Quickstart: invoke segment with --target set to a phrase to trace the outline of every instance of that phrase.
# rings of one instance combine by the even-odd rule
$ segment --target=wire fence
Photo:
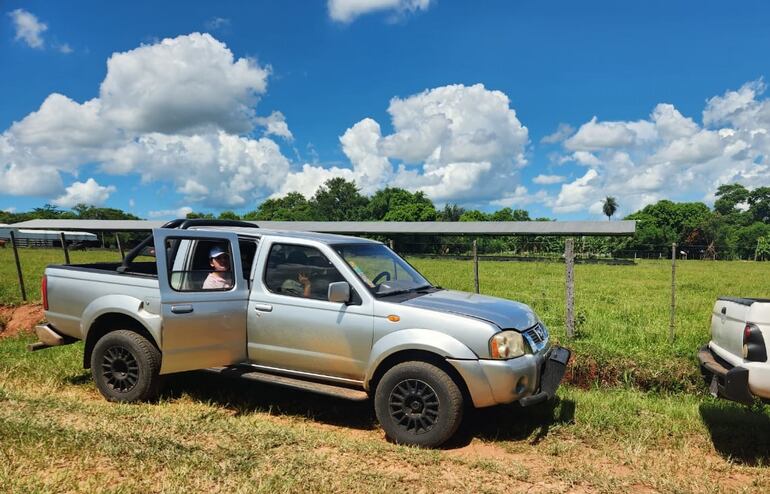
[[[390,245],[392,249],[403,256],[470,261],[465,266],[469,267],[467,290],[479,293],[485,282],[484,276],[494,277],[495,273],[483,273],[478,264],[490,261],[532,262],[551,262],[564,263],[563,279],[564,293],[560,295],[545,289],[532,295],[543,305],[563,304],[564,323],[568,337],[574,336],[574,329],[580,322],[580,314],[575,312],[574,301],[576,288],[574,274],[575,264],[587,263],[608,264],[634,264],[636,260],[647,259],[670,260],[672,264],[671,275],[670,339],[673,340],[676,323],[676,261],[718,259],[713,253],[713,245],[637,244],[631,249],[618,248],[621,240],[603,237],[477,237],[430,237],[404,236],[393,238],[377,238]],[[38,247],[61,247],[63,264],[70,264],[70,250],[118,250],[121,258],[125,256],[124,252],[135,246],[142,235],[134,233],[105,233],[101,234],[100,242],[92,246],[68,240],[63,232],[59,241]],[[28,301],[17,247],[23,246],[12,234],[9,242],[14,252],[19,288],[23,301]],[[533,287],[542,281],[534,274],[531,281]],[[36,247],[35,243],[23,245],[29,248]],[[559,280],[550,279],[551,285]]]

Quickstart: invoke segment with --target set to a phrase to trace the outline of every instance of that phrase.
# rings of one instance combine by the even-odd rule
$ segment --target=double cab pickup
[[[548,329],[527,304],[432,286],[418,271],[381,242],[361,238],[305,232],[265,230],[245,221],[175,220],[157,229],[119,263],[48,266],[42,283],[46,324],[36,328],[40,341],[31,347],[38,349],[84,340],[84,367],[91,369],[96,386],[106,399],[125,403],[156,397],[163,375],[184,371],[203,370],[357,400],[372,400],[376,414],[388,437],[397,443],[436,447],[448,440],[457,430],[467,406],[483,407],[517,402],[526,407],[553,398],[570,356],[569,350],[552,344]]]

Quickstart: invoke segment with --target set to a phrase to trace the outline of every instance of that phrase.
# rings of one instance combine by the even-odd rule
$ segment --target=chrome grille
[[[548,340],[548,332],[545,326],[539,323],[534,326],[524,331],[524,335],[532,347],[533,351],[537,352],[545,346]]]

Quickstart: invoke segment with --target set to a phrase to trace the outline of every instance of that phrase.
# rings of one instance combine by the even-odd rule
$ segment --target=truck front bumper
[[[463,378],[467,386],[475,407],[479,408],[518,401],[523,406],[528,406],[543,402],[554,396],[564,374],[571,352],[566,348],[555,346],[540,354],[527,355],[507,360],[457,360],[447,359],[456,368]]]
[[[728,363],[714,354],[707,344],[698,351],[698,358],[700,365],[701,372],[710,383],[710,391],[712,395],[749,405],[753,403],[755,398],[749,388],[749,370],[740,366],[732,366]]]

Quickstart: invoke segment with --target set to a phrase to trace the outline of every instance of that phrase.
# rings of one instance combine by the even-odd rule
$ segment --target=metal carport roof
[[[620,221],[563,221],[483,222],[391,222],[369,221],[358,222],[300,221],[259,221],[251,222],[263,228],[278,230],[309,231],[325,233],[350,234],[401,234],[434,235],[502,235],[613,236],[634,235],[636,222],[628,220]],[[166,221],[124,220],[55,220],[38,219],[8,225],[14,228],[95,231],[138,231],[161,227]]]

